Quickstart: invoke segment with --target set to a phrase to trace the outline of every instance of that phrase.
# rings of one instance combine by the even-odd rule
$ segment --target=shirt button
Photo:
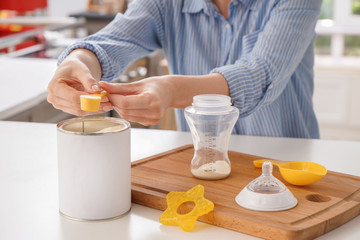
[[[225,26],[226,28],[230,28],[230,24],[226,24]]]
[[[268,87],[269,90],[273,88],[273,84],[270,84]]]

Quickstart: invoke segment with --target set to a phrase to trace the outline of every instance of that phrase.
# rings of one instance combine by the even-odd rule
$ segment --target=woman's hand
[[[100,91],[100,89],[97,82],[98,82],[101,76],[101,67],[95,55],[90,51],[83,49],[75,50],[60,64],[48,86],[48,96],[47,100],[56,108],[68,113],[80,116],[105,112],[111,110],[112,106],[106,97],[103,97],[99,112],[93,113],[85,112],[80,109],[80,95],[87,94],[84,92],[92,93]]]
[[[112,84],[114,83],[99,82],[102,88],[110,93],[107,97],[112,104],[114,108],[124,120],[137,122],[145,126],[157,124],[164,114],[166,109],[171,106],[173,100],[172,99],[174,95],[172,92],[172,87],[169,83],[169,76],[164,76],[160,77],[153,77],[127,84]]]

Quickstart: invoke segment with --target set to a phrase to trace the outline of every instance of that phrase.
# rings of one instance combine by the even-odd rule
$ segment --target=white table
[[[101,222],[78,222],[69,220],[60,216],[58,212],[58,193],[56,145],[56,125],[48,124],[0,121],[0,239],[13,240],[23,239],[46,240],[69,239],[84,240],[101,239],[112,240],[143,239],[150,240],[185,239],[194,240],[205,239],[209,240],[230,239],[259,239],[254,237],[203,223],[197,221],[193,232],[183,232],[179,227],[167,226],[162,226],[158,220],[162,212],[157,210],[132,203],[132,210],[121,218],[113,221]],[[237,136],[232,136],[230,146],[231,150],[283,160],[304,160],[317,162],[324,165],[330,170],[356,175],[360,175],[360,142],[347,142],[295,139]],[[172,131],[156,130],[132,129],[132,161],[175,148],[192,142],[190,134]],[[320,237],[325,240],[352,239],[360,240],[360,216],[344,225]]]
[[[47,98],[47,87],[57,67],[56,63],[58,61],[54,59],[21,58],[0,57],[0,81],[2,92],[0,95],[0,120],[6,119],[22,112],[36,106]]]

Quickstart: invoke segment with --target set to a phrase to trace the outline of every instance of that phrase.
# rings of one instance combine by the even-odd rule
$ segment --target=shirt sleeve
[[[260,32],[254,33],[249,36],[245,36],[245,40],[256,42],[252,50],[245,54],[233,64],[220,67],[213,69],[210,73],[221,73],[227,80],[234,105],[239,108],[241,117],[247,116],[258,108],[274,101],[282,92],[289,82],[292,75],[303,58],[306,51],[312,43],[315,35],[314,30],[320,12],[321,0],[306,0],[302,1],[286,0],[277,3],[272,10],[268,21]]]
[[[73,50],[81,48],[90,50],[98,57],[102,70],[102,81],[110,81],[119,76],[126,69],[128,65],[137,59],[148,54],[157,49],[161,48],[163,40],[163,1],[159,0],[136,0],[130,4],[125,14],[117,14],[114,20],[98,32],[85,38],[82,40],[68,47],[59,57],[58,64],[60,64]]]

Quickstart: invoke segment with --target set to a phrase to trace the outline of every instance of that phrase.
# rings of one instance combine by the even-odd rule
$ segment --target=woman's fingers
[[[140,90],[141,92],[140,86],[137,82],[131,83],[122,84],[120,83],[109,83],[101,81],[100,80],[99,84],[101,87],[102,88],[111,94],[131,95],[133,95],[139,93]]]
[[[101,68],[95,54],[85,49],[79,49],[73,51],[59,66],[48,86],[48,102],[52,104],[56,108],[72,114],[82,116],[95,113],[85,112],[80,109],[80,95],[88,93],[92,93],[99,92],[101,89],[96,80],[101,78]],[[113,108],[107,98],[102,99],[101,107],[98,113],[100,113]]]
[[[113,105],[115,110],[125,119],[130,121],[134,121],[147,126],[148,125],[157,124],[163,115],[167,107],[170,105],[171,97],[167,88],[166,89],[167,84],[164,84],[164,78],[158,77],[154,77],[127,84],[114,84],[103,82],[99,82],[102,88],[110,93],[108,96],[109,100]]]
[[[87,92],[92,93],[98,92],[102,90],[101,89],[97,81],[88,73],[89,74],[84,75],[81,77],[79,79],[81,83],[84,87]]]
[[[158,123],[162,117],[164,112],[164,108],[160,104],[158,100],[149,93],[143,93],[145,94],[125,96],[114,94],[108,95],[110,101],[114,105],[114,109],[118,112],[120,116],[126,120],[130,121],[134,121],[146,126],[150,125],[154,125]]]
[[[129,95],[125,96],[117,94],[112,94],[108,95],[108,98],[111,103],[121,109],[156,109],[160,107],[160,106],[158,98],[153,96],[153,94],[149,93],[141,93],[143,94],[135,95]]]
[[[148,110],[125,110],[114,107],[114,109],[123,119],[134,122],[137,122],[145,126],[154,125],[156,125],[160,120],[162,116],[162,114],[157,114],[152,111]],[[144,114],[146,112],[149,114]]]
[[[52,104],[56,108],[68,113],[79,116],[83,116],[91,114],[102,113],[113,109],[112,105],[109,101],[107,97],[103,98],[98,112],[94,113],[89,112],[85,112],[80,109],[80,95],[85,94],[85,92],[76,90],[76,87],[73,87],[78,84],[67,81],[59,81],[55,83],[54,82],[55,86],[50,87],[48,97],[48,102]],[[56,91],[53,91],[54,87]]]
[[[114,108],[124,119],[128,119],[131,117],[139,117],[153,121],[158,121],[161,119],[162,115],[162,111],[159,109],[155,110],[141,109],[127,110],[119,108],[115,106]]]
[[[55,81],[51,83],[50,82],[48,89],[48,102],[54,105],[55,104],[59,101],[63,102],[64,101],[71,103],[75,106],[80,104],[80,95],[84,93],[84,92],[79,91],[74,88],[70,86],[66,83],[62,81]]]
[[[69,106],[63,105],[60,103],[55,104],[57,105],[53,105],[54,108],[58,109],[70,114],[78,116],[86,116],[92,114],[92,113],[79,110],[72,108],[67,107]]]

